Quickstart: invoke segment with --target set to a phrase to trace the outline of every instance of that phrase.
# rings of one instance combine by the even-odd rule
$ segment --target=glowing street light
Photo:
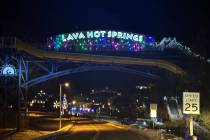
[[[72,103],[74,106],[76,104],[76,100],[73,100]]]
[[[66,82],[67,83],[64,83],[65,88],[66,87],[69,87],[70,85],[70,84]]]
[[[109,107],[109,108],[110,113],[109,111],[110,115],[111,117],[111,107],[112,109],[111,104],[109,101],[107,104]]]

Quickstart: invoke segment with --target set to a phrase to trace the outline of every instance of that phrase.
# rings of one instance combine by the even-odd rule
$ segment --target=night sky
[[[113,1],[83,0],[62,0],[64,1],[56,0],[37,0],[33,1],[27,0],[4,0],[1,4],[1,11],[0,30],[1,34],[6,35],[13,35],[25,40],[40,41],[45,41],[47,36],[62,33],[66,33],[76,31],[97,29],[118,30],[153,35],[158,41],[164,37],[176,37],[181,42],[189,46],[193,45],[193,40],[208,40],[209,36],[208,34],[210,21],[209,15],[210,11],[207,2],[188,0],[190,1],[178,0],[143,0],[129,1],[117,0]]]
[[[107,1],[95,0],[92,1],[88,0],[56,0],[22,0],[18,1],[12,0],[3,0],[0,5],[1,9],[0,16],[0,36],[15,36],[24,41],[45,42],[47,37],[53,35],[64,33],[86,30],[120,30],[129,32],[133,32],[141,34],[151,35],[155,37],[158,42],[164,37],[176,37],[177,40],[190,47],[197,52],[203,54],[201,55],[210,57],[210,38],[209,34],[210,28],[210,11],[207,2],[198,0],[194,1],[190,0],[186,1],[182,0],[138,0],[134,1],[118,0],[105,0]]]

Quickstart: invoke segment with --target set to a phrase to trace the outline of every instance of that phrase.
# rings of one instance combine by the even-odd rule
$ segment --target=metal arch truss
[[[143,77],[151,79],[156,79],[160,77],[158,76],[150,73],[129,68],[126,67],[121,65],[105,65],[101,64],[97,65],[91,65],[90,63],[80,64],[76,67],[72,68],[65,64],[70,64],[69,62],[65,61],[61,61],[41,60],[30,60],[20,55],[16,55],[11,58],[13,59],[8,59],[2,60],[2,63],[8,63],[12,61],[12,60],[16,67],[17,71],[17,77],[13,77],[17,80],[17,86],[20,99],[24,101],[27,100],[27,91],[29,87],[33,86],[48,80],[59,77],[71,74],[92,71],[113,71],[127,73],[132,74],[139,75]],[[44,73],[40,76],[31,77],[31,73],[30,72],[32,68],[32,64],[33,65]],[[65,68],[62,67],[64,66]]]
[[[85,65],[74,68],[71,68],[55,72],[51,72],[46,68],[42,65],[40,64],[36,64],[40,67],[46,71],[49,72],[47,75],[44,75],[33,79],[21,84],[21,88],[30,87],[40,83],[54,78],[76,73],[92,71],[101,71],[105,70],[108,71],[112,71],[123,72],[133,74],[140,75],[146,78],[154,79],[158,78],[158,76],[150,73],[142,72],[144,71],[139,71],[132,69],[120,66],[114,66],[110,65],[106,66],[102,65],[103,66],[93,66],[89,65],[87,66]]]

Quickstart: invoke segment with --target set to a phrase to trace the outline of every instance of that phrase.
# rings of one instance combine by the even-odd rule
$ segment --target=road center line
[[[106,124],[112,126],[113,126],[113,127],[121,129],[124,129],[124,127],[118,126],[111,123]]]
[[[100,133],[99,129],[95,126],[93,125],[92,127],[96,130],[96,134],[94,136],[91,140],[96,140],[100,134]]]

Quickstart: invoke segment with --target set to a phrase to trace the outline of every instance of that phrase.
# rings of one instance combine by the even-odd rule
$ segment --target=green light
[[[138,35],[134,35],[133,38],[134,41],[138,41]]]
[[[142,42],[143,40],[143,35],[140,35],[139,38],[139,42]]]
[[[120,43],[124,43],[124,39],[122,39],[121,38]]]
[[[72,33],[73,38],[76,39],[78,38],[79,34],[80,33]]]
[[[79,39],[85,39],[85,35],[81,32],[79,35]]]
[[[65,37],[63,33],[61,36],[61,41],[65,39]]]
[[[93,38],[93,31],[89,32],[87,32],[87,38]]]
[[[101,37],[100,36],[100,32],[99,31],[95,31],[94,33],[94,37],[97,38]]]
[[[57,43],[55,48],[59,49],[59,48],[62,46]]]

